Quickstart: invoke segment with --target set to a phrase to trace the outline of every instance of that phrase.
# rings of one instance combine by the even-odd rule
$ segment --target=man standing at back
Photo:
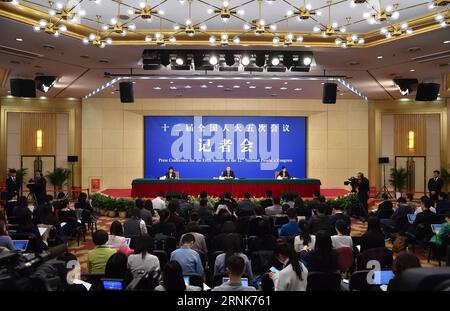
[[[434,207],[437,200],[438,195],[441,191],[443,187],[443,181],[441,177],[440,179],[440,171],[434,169],[433,173],[433,177],[429,179],[428,184],[428,188],[431,202],[431,206],[433,206]]]
[[[8,174],[9,176],[6,181],[7,197],[7,201],[11,200],[16,197],[17,198],[18,198],[20,189],[21,187],[21,181],[17,179],[16,173],[16,169],[10,169]]]

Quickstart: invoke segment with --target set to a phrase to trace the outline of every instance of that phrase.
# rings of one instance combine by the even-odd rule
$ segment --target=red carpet
[[[106,189],[101,191],[102,193],[112,197],[119,198],[131,198],[131,189]],[[344,189],[321,189],[321,194],[325,196],[327,200],[328,199],[331,199],[340,196],[342,196],[348,193],[348,190]]]

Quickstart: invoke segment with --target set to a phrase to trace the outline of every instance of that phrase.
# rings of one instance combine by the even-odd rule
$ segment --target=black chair
[[[78,246],[80,245],[80,239],[82,235],[84,243],[86,240],[85,231],[82,224],[81,224],[77,221],[76,217],[73,217],[73,215],[64,211],[60,211],[59,214],[58,218],[59,218],[61,224],[65,223],[63,227],[62,225],[62,230],[66,236],[70,239],[72,239],[76,238]]]
[[[154,250],[153,253],[154,256],[158,257],[158,258],[160,265],[160,270],[163,270],[164,266],[166,265],[168,261],[168,257],[167,253],[163,250]]]
[[[261,275],[268,271],[272,265],[274,255],[273,251],[266,250],[262,250],[260,251],[255,251],[250,254],[250,258],[252,267],[252,271],[254,275]]]
[[[100,290],[102,289],[101,279],[105,277],[104,273],[82,273],[81,275],[81,279],[86,282],[91,284],[91,289],[95,291]]]
[[[164,239],[159,240],[155,240],[154,249],[164,250],[167,254],[169,258],[171,254],[176,248],[177,242],[176,238],[172,236],[169,236]]]
[[[441,284],[449,280],[450,278],[450,267],[441,267],[437,268],[414,268],[408,269],[402,272],[400,276],[400,285],[403,290],[408,291],[432,291],[440,289]]]
[[[309,272],[307,282],[307,291],[340,291],[341,289],[340,285],[341,281],[341,276],[339,272],[332,273],[318,272]]]
[[[189,285],[196,286],[201,288],[201,291],[203,291],[203,287],[204,281],[202,276],[197,274],[185,273],[182,275],[190,277],[189,278]]]
[[[208,237],[211,237],[212,235],[212,229],[210,225],[200,225],[201,233],[206,237],[204,238]]]
[[[279,228],[283,225],[289,222],[289,220],[287,216],[286,215],[282,215],[280,216],[274,216],[273,219],[273,225],[275,228]]]
[[[81,212],[81,219],[80,219],[85,231],[89,231],[89,230],[93,233],[95,227],[95,231],[97,231],[97,222],[93,212],[90,211],[86,209],[83,209]]]
[[[10,236],[12,240],[28,240],[28,243],[25,253],[33,253],[37,252],[37,239],[35,235],[31,233],[20,233],[16,232],[14,233],[10,233]]]
[[[352,274],[349,281],[349,289],[352,291],[372,291],[377,290],[378,286],[370,284],[367,280],[368,272],[369,274],[370,270],[360,270],[362,271],[357,271]]]
[[[133,249],[133,251],[136,247],[138,239],[141,236],[137,235],[126,235],[125,238],[130,238],[129,248]]]

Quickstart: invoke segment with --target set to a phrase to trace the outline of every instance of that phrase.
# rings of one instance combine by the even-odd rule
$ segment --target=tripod
[[[383,164],[383,186],[381,190],[378,194],[377,196],[378,198],[381,197],[382,194],[387,194],[388,198],[393,199],[394,199],[390,192],[389,191],[386,185],[386,171],[385,173],[386,166],[387,165]]]

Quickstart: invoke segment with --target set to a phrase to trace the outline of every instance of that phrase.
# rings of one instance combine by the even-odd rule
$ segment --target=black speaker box
[[[134,101],[133,89],[133,85],[132,82],[120,82],[119,84],[120,90],[120,94],[121,102],[124,103],[133,103]]]
[[[389,157],[380,157],[378,158],[379,164],[385,164],[389,163]]]
[[[10,79],[10,83],[11,95],[17,97],[36,97],[36,85],[34,80],[24,79]]]
[[[332,104],[336,103],[337,88],[337,84],[335,83],[325,83],[323,86],[323,98],[322,103],[327,104]]]
[[[67,158],[67,162],[78,162],[78,156],[68,156]]]
[[[431,83],[420,83],[422,84],[418,84],[416,96],[416,101],[433,101],[437,99],[439,93],[440,85],[441,84]]]

